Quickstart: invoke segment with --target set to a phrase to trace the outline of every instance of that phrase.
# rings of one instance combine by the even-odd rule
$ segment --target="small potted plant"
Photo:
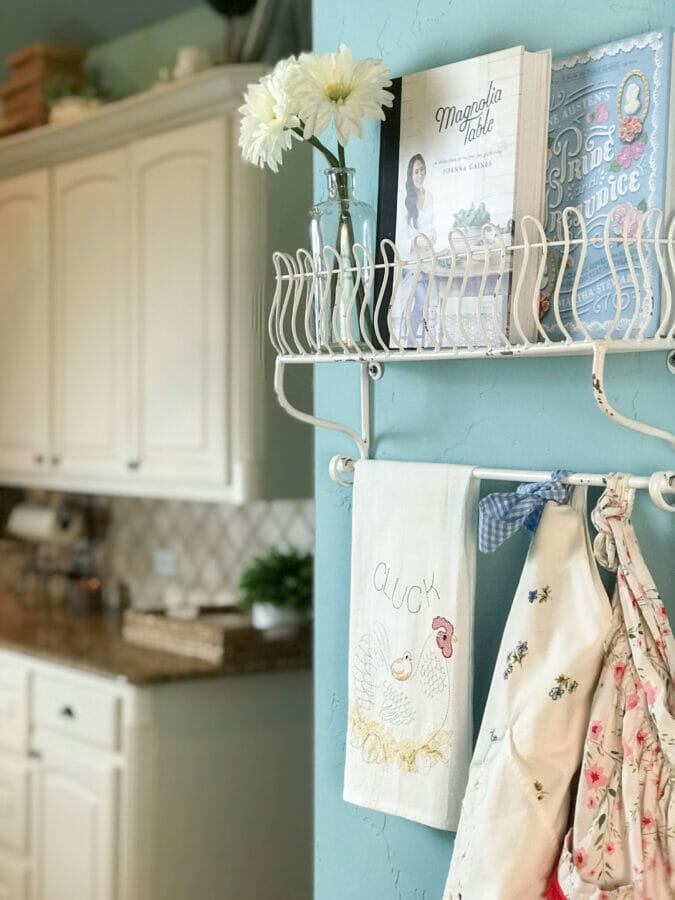
[[[54,124],[67,124],[89,115],[101,106],[104,101],[103,93],[92,81],[84,82],[75,82],[64,77],[54,76],[44,84],[42,93],[44,102],[49,109],[49,123]]]
[[[273,629],[275,635],[292,633],[298,626],[309,619],[312,602],[313,558],[311,553],[301,553],[295,549],[283,549],[272,547],[264,554],[253,558],[244,569],[239,584],[239,605],[244,609],[251,610],[253,626],[262,629]]]

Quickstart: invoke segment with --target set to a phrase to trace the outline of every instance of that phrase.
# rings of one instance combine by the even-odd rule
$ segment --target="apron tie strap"
[[[635,490],[629,487],[629,475],[613,474],[609,478],[606,488],[592,512],[591,519],[598,533],[595,538],[593,548],[596,559],[604,568],[610,571],[616,571],[619,564],[618,552],[612,526],[623,520],[628,521],[632,512],[635,496]]]
[[[560,481],[565,471],[557,471],[552,473],[550,481],[544,482],[520,484],[515,492],[493,493],[482,499],[479,504],[479,548],[481,552],[486,553],[494,551],[508,538],[521,527],[531,532],[536,531],[545,503],[550,500],[560,504],[568,503],[573,487]]]

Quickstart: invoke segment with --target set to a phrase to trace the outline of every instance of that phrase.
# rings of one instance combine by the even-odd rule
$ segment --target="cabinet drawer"
[[[46,728],[80,741],[113,751],[119,749],[120,715],[120,698],[85,684],[79,684],[74,681],[53,679],[40,674],[35,676],[34,691],[33,725],[37,728]]]
[[[30,772],[27,765],[20,760],[16,760],[0,755],[0,845],[20,853],[26,853],[28,849],[28,815]],[[0,889],[0,900],[3,896]]]
[[[0,900],[28,900],[29,895],[28,890],[28,879],[29,875],[27,865],[4,857],[0,854]]]
[[[0,663],[0,745],[6,747],[17,750],[25,750],[27,743],[27,672],[20,666],[2,659]]]

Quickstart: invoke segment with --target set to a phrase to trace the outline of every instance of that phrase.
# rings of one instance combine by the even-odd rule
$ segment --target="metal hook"
[[[614,409],[607,399],[604,387],[604,367],[607,345],[605,339],[593,342],[593,388],[596,401],[602,412],[620,425],[637,432],[664,440],[675,449],[675,436],[669,432],[629,418]]]

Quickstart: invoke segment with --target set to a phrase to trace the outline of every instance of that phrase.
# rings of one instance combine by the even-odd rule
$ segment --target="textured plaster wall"
[[[621,469],[639,473],[675,466],[675,454],[664,444],[623,430],[602,415],[592,399],[589,358],[554,360],[489,360],[389,365],[373,390],[374,456],[379,458],[607,472]],[[327,465],[334,452],[355,452],[347,439],[334,433],[318,433],[316,448],[316,564],[315,900],[436,900],[440,898],[452,848],[452,836],[420,825],[345,804],[341,798],[346,721],[347,651],[351,519],[351,494],[330,482]],[[341,1],[314,0],[315,49],[326,52],[344,41],[357,56],[382,56],[396,75],[519,44],[533,50],[550,46],[557,55],[675,22],[675,8],[669,0],[558,3],[526,0],[472,2],[468,0]],[[478,726],[502,628],[527,548],[527,539],[520,535],[479,565],[476,629],[477,651],[475,705]],[[663,352],[609,359],[607,373],[609,398],[626,414],[664,426],[675,428],[675,377],[667,373]],[[658,511],[642,496],[633,515],[647,560],[661,588],[671,616],[675,616],[675,517]],[[315,377],[315,406],[319,415],[359,425],[357,373],[344,366],[321,366]],[[377,179],[377,129],[371,128],[364,142],[352,141],[347,158],[357,167],[359,195],[375,204]]]

